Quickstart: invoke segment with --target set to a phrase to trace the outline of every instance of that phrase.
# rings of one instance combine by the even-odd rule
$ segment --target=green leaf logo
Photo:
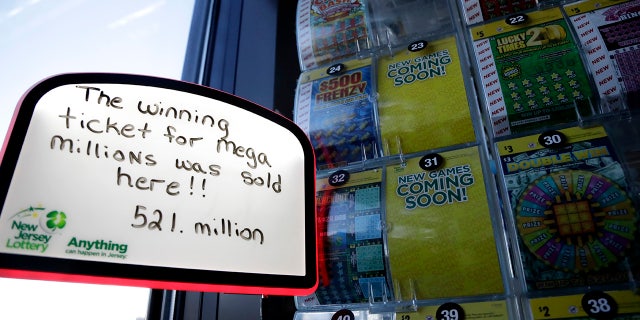
[[[60,211],[51,211],[46,215],[48,219],[47,218],[46,225],[47,227],[52,230],[65,228],[66,222],[66,215],[64,212]]]

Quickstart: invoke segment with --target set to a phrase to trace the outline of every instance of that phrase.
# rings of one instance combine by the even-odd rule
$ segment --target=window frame
[[[292,118],[297,81],[300,71],[298,60],[295,33],[296,1],[260,0],[195,0],[194,8],[184,61],[182,80],[203,85],[224,91],[255,102],[271,110],[275,110],[288,118]],[[147,320],[205,320],[276,319],[293,318],[295,308],[292,297],[263,298],[259,295],[237,295],[221,293],[161,290],[151,290]]]

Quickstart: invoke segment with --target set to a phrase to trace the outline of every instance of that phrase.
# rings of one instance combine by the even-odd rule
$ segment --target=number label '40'
[[[333,314],[333,315],[331,318],[331,320],[355,320],[355,317],[352,311],[346,309],[342,309]]]

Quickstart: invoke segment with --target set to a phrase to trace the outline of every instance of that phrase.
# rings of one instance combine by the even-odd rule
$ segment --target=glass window
[[[144,74],[176,79],[181,77],[194,1],[142,0],[93,1],[73,0],[8,0],[0,2],[0,70],[2,70],[0,92],[0,135],[4,135],[8,128],[16,105],[22,95],[33,85],[44,78],[61,73],[80,72],[110,72]],[[49,282],[0,278],[0,319],[145,319],[150,290],[143,288]]]

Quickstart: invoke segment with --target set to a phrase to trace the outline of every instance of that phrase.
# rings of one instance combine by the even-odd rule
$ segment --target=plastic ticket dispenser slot
[[[2,150],[0,174],[0,276],[115,284],[169,289],[239,293],[297,295],[310,294],[317,285],[317,248],[315,224],[315,174],[313,149],[303,131],[290,121],[262,107],[232,95],[194,84],[145,76],[114,74],[64,74],[43,80],[28,91],[18,105]]]

